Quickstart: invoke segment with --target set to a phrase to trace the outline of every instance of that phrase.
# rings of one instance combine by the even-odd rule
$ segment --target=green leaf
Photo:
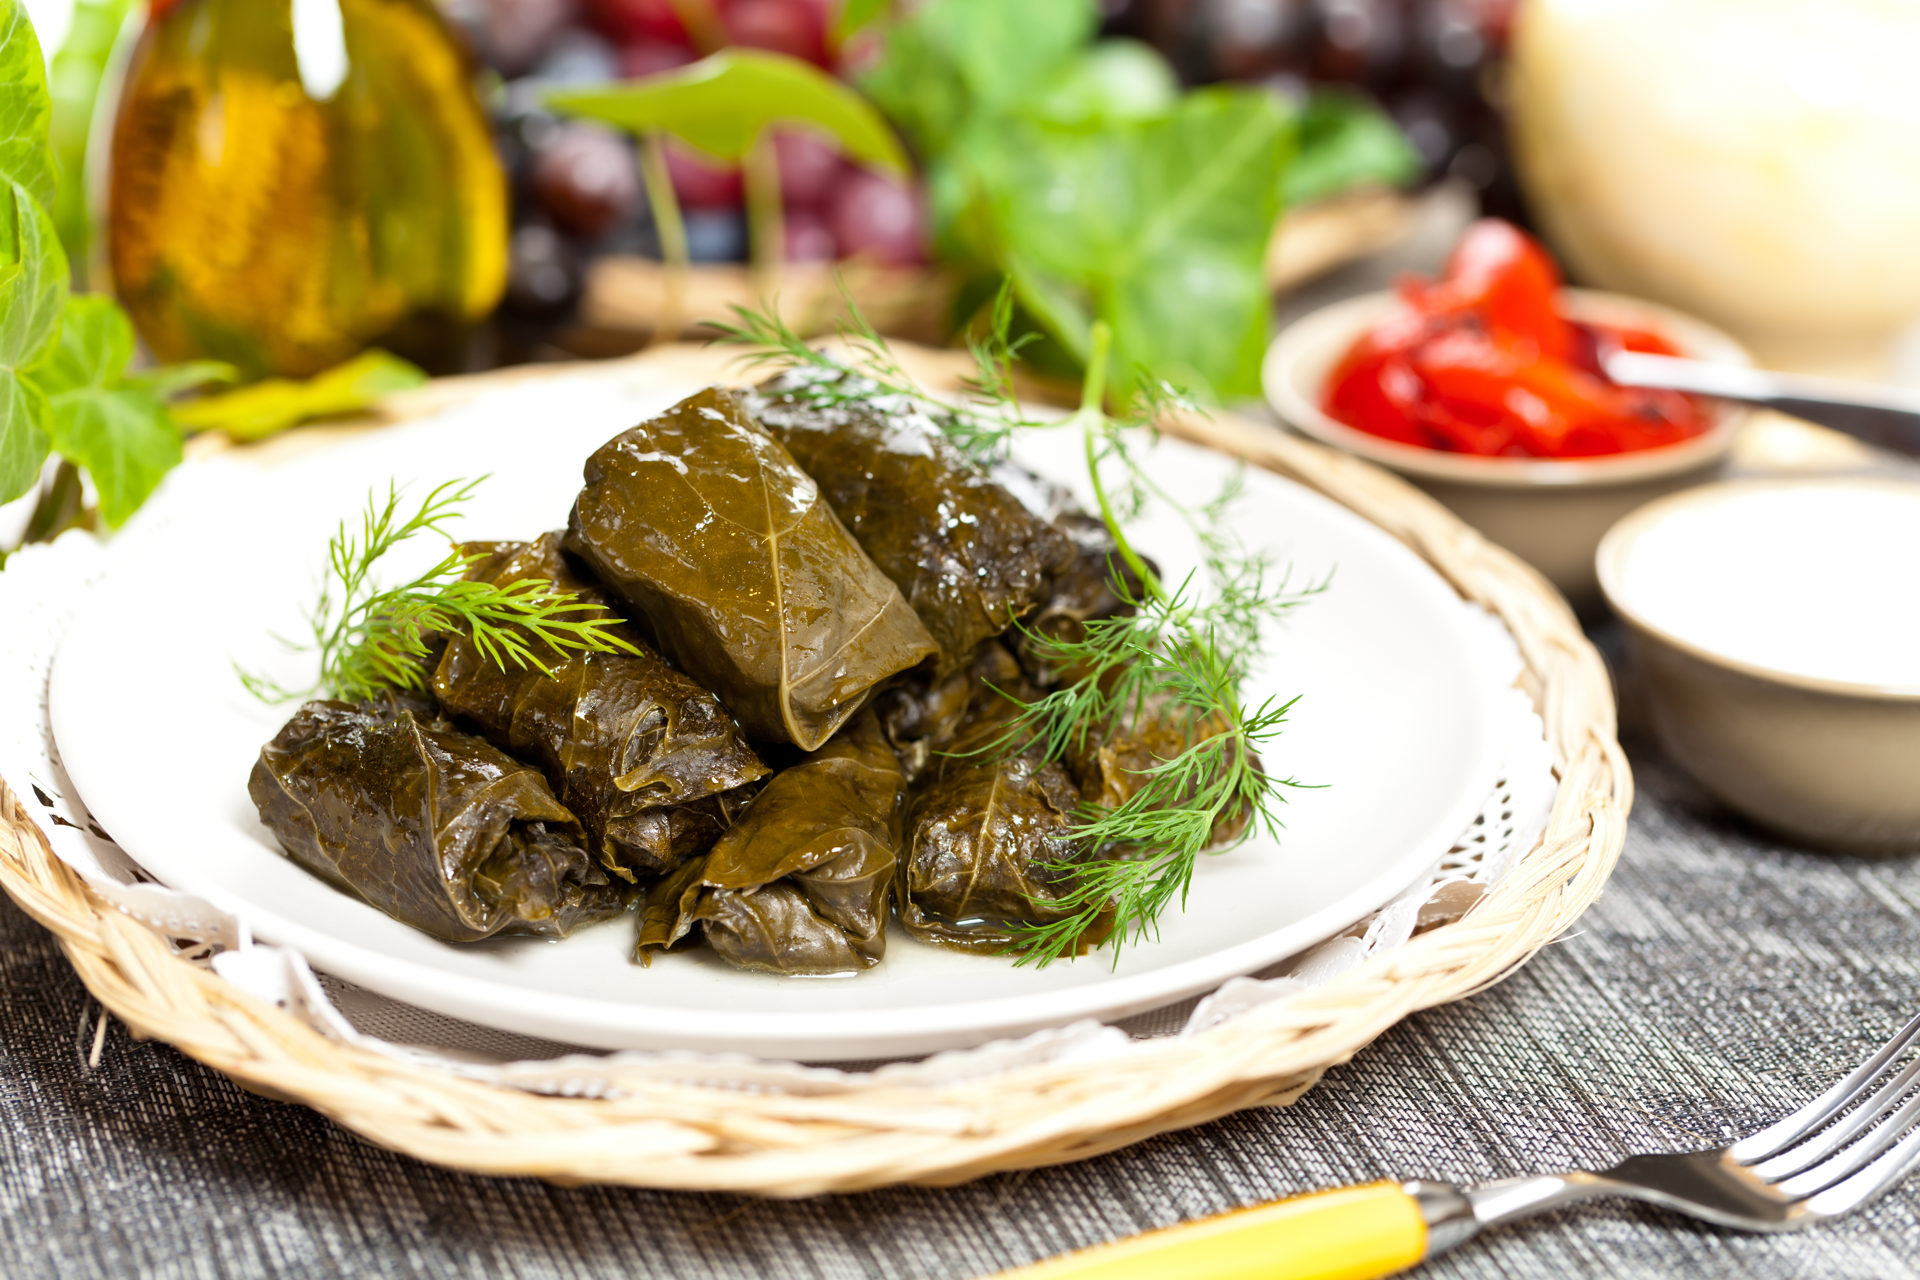
[[[240,389],[187,402],[172,409],[172,418],[187,431],[219,430],[239,441],[260,439],[307,420],[363,410],[387,394],[420,386],[427,376],[415,366],[384,351],[372,350],[305,381],[270,379]]]
[[[69,259],[84,272],[90,236],[85,181],[87,150],[94,109],[107,64],[134,0],[77,0],[67,36],[52,61],[48,73],[51,107],[50,140],[62,176],[51,209]]]
[[[1159,52],[1138,40],[1114,39],[1098,42],[1070,62],[1021,112],[1061,124],[1102,124],[1161,116],[1177,107],[1181,88],[1173,68]]]
[[[66,292],[67,266],[48,214],[20,184],[0,183],[0,502],[9,501],[27,492],[35,483],[50,446],[50,411],[45,393],[27,378],[26,370],[42,358],[55,337]]]
[[[35,362],[53,342],[67,293],[67,263],[46,210],[19,184],[0,185],[0,367],[23,368]]]
[[[861,78],[861,86],[918,147],[924,159],[936,158],[948,149],[966,122],[1015,110],[1061,77],[1064,63],[1082,50],[1097,30],[1098,14],[1094,0],[933,0],[890,30],[880,60]]]
[[[731,47],[683,68],[631,82],[590,89],[550,91],[546,103],[559,112],[595,119],[639,133],[662,131],[721,161],[740,162],[766,129],[776,125],[804,125],[828,135],[853,160],[899,173],[907,172],[906,155],[883,117],[858,92],[810,64],[788,56]]]
[[[136,384],[124,384],[114,387],[82,387],[50,397],[54,450],[85,468],[97,492],[100,515],[109,528],[117,528],[149,497],[166,473],[182,461],[181,435],[169,418],[165,405],[150,391]]]
[[[106,297],[77,295],[67,297],[56,343],[29,372],[30,379],[48,396],[51,448],[87,470],[97,493],[101,517],[109,527],[118,527],[145,501],[159,482],[181,459],[180,437],[161,400],[147,387],[126,381],[126,369],[135,348],[132,327],[117,303]]]
[[[889,7],[889,0],[842,0],[832,28],[834,42],[842,42],[869,26],[886,13]]]
[[[0,0],[0,179],[18,183],[43,205],[51,203],[55,189],[55,163],[48,139],[50,111],[44,56],[32,25],[20,0]]]
[[[0,502],[12,501],[33,489],[51,448],[50,427],[51,411],[44,393],[28,379],[10,370],[0,371]]]
[[[1282,176],[1281,192],[1286,207],[1296,207],[1364,186],[1397,186],[1412,180],[1420,170],[1419,156],[1395,122],[1369,100],[1356,94],[1333,90],[1317,90],[1309,100],[1300,120],[1300,153]]]
[[[232,365],[221,361],[201,360],[137,371],[131,375],[129,381],[138,384],[165,402],[182,394],[214,384],[230,384],[239,380],[239,371]]]
[[[1270,316],[1262,263],[1278,210],[1278,186],[1292,137],[1289,121],[1271,94],[1253,90],[1212,89],[1194,93],[1164,117],[1089,130],[1026,121],[1007,124],[973,162],[991,168],[980,177],[981,203],[992,262],[1011,271],[1017,294],[1056,339],[1084,360],[1091,321],[1103,318],[1114,330],[1114,385],[1125,394],[1142,368],[1211,398],[1257,393],[1259,364]]]
[[[103,296],[69,295],[65,300],[56,342],[29,372],[50,397],[78,389],[115,387],[120,383],[133,355],[135,340],[131,324],[116,302]]]

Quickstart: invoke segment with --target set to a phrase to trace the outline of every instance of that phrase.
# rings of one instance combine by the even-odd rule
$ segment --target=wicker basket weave
[[[1368,464],[1227,415],[1169,423],[1169,432],[1239,455],[1337,500],[1402,539],[1461,593],[1502,618],[1517,640],[1560,781],[1547,832],[1462,919],[1419,935],[1324,985],[1245,1012],[1203,1033],[1138,1043],[1110,1060],[1023,1066],[985,1080],[908,1086],[877,1077],[853,1090],[813,1096],[751,1089],[723,1077],[692,1084],[643,1071],[609,1073],[618,1096],[588,1099],[547,1096],[488,1084],[328,1038],[288,1011],[243,992],[182,953],[156,929],[108,905],[56,857],[18,799],[0,781],[0,886],[56,935],[89,990],[136,1034],[165,1040],[252,1090],[312,1106],[370,1141],[452,1168],[490,1174],[790,1196],[909,1183],[948,1184],[999,1171],[1074,1160],[1254,1105],[1288,1103],[1408,1013],[1466,996],[1500,979],[1571,924],[1599,893],[1622,847],[1632,779],[1615,737],[1613,699],[1603,664],[1566,607],[1531,569],[1477,536],[1431,500]],[[387,416],[415,417],[481,394],[500,379],[544,376],[517,371],[442,382],[395,400]],[[664,348],[637,359],[720,369],[720,356],[691,348]],[[956,372],[943,355],[913,353],[910,363],[928,380]],[[598,366],[618,378],[630,361]]]

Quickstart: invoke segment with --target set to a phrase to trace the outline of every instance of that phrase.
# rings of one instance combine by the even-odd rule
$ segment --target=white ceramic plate
[[[234,913],[261,938],[301,949],[317,967],[401,1001],[498,1028],[594,1047],[729,1050],[815,1061],[920,1054],[1086,1018],[1115,1019],[1177,1000],[1278,961],[1348,926],[1423,875],[1465,828],[1495,781],[1495,675],[1476,657],[1475,618],[1423,560],[1343,508],[1266,472],[1252,471],[1235,517],[1245,539],[1293,562],[1298,581],[1335,572],[1330,591],[1273,626],[1269,657],[1250,674],[1254,696],[1304,694],[1266,765],[1322,788],[1291,793],[1281,841],[1260,839],[1201,865],[1186,912],[1167,918],[1159,941],[1037,970],[919,945],[894,928],[884,964],[857,977],[788,980],[736,971],[697,951],[631,965],[631,916],[559,940],[503,939],[459,947],[430,939],[312,877],[281,854],[249,802],[245,780],[258,750],[291,711],[254,702],[235,679],[234,663],[298,678],[308,660],[281,650],[270,634],[298,635],[334,527],[391,478],[423,488],[448,478],[491,473],[460,532],[474,538],[524,538],[563,524],[587,453],[613,434],[698,388],[660,376],[636,383],[582,373],[511,385],[435,418],[351,439],[274,467],[233,454],[181,468],[115,543],[113,564],[61,645],[51,683],[51,718],[64,763],[94,816],[155,877]],[[1162,442],[1153,469],[1176,494],[1211,496],[1236,464],[1198,447]],[[1150,513],[1137,541],[1179,576],[1196,549],[1177,518]],[[1034,468],[1081,489],[1073,441],[1041,437],[1022,456]]]

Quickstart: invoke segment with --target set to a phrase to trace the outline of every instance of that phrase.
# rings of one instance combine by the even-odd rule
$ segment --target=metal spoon
[[[1884,449],[1920,457],[1920,392],[1827,378],[1777,374],[1742,366],[1614,350],[1602,354],[1602,366],[1613,381],[1621,385],[1687,392],[1761,406],[1828,427]]]

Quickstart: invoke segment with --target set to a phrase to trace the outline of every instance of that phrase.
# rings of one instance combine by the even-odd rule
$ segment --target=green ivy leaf
[[[117,528],[144,503],[167,473],[182,461],[181,438],[162,401],[142,387],[131,383],[111,388],[86,386],[50,397],[53,447],[58,453],[83,467],[94,482],[101,519],[110,528]]]
[[[51,205],[55,190],[55,164],[49,141],[50,107],[44,57],[32,25],[20,0],[0,0],[0,179],[17,183],[43,205]]]
[[[1114,383],[1124,393],[1142,367],[1210,399],[1257,393],[1259,363],[1271,318],[1262,263],[1279,207],[1279,179],[1294,137],[1289,120],[1271,95],[1256,90],[1212,89],[1191,94],[1165,117],[1086,129],[1031,122],[1009,122],[973,162],[991,166],[992,179],[981,183],[980,207],[990,260],[1009,267],[1020,299],[1077,358],[1086,358],[1086,335],[1094,319],[1105,319],[1114,331]]]
[[[832,28],[834,41],[841,43],[870,25],[886,13],[890,0],[842,0]]]
[[[1023,111],[1036,118],[1063,124],[1099,125],[1164,115],[1176,107],[1182,94],[1176,73],[1160,52],[1141,42],[1127,39],[1110,39],[1099,42],[1068,62]]]
[[[1412,180],[1420,170],[1419,155],[1394,121],[1369,100],[1357,94],[1336,90],[1315,90],[1302,113],[1299,128],[1299,155],[1282,175],[1282,196],[1286,207],[1293,208],[1364,186],[1397,186]]]
[[[548,92],[544,100],[556,111],[610,123],[636,133],[662,131],[721,161],[739,163],[766,129],[776,125],[804,125],[828,135],[852,160],[903,174],[908,162],[899,142],[879,112],[855,90],[808,63],[787,56],[731,47],[683,68],[616,85]]]
[[[200,398],[173,407],[172,419],[187,431],[220,430],[239,442],[260,439],[307,420],[364,410],[388,394],[418,386],[426,382],[426,374],[411,364],[382,350],[372,350],[308,380],[269,379],[237,390]]]
[[[927,160],[938,157],[955,144],[969,122],[1009,112],[1061,78],[1063,65],[1085,47],[1097,29],[1098,15],[1093,0],[931,0],[910,17],[889,29],[882,57],[861,79],[861,86],[902,129]]]
[[[18,498],[34,486],[51,444],[50,410],[45,392],[28,377],[26,371],[43,357],[55,337],[67,288],[67,264],[48,214],[19,183],[0,183],[0,503]]]
[[[50,423],[51,411],[45,394],[28,379],[7,370],[0,372],[0,502],[13,501],[33,488],[51,448]]]
[[[179,395],[214,384],[230,384],[239,380],[240,375],[235,366],[219,361],[201,360],[135,371],[129,380],[140,385],[165,402]]]
[[[134,335],[127,317],[111,298],[79,295],[67,298],[56,343],[28,375],[49,400],[51,448],[88,471],[97,493],[101,518],[110,527],[118,527],[144,502],[165,475],[182,460],[180,437],[161,400],[148,388],[125,378],[134,348]]]
[[[131,324],[117,303],[104,296],[70,295],[65,300],[55,343],[29,371],[37,383],[50,397],[82,388],[107,388],[119,385],[132,358],[135,341]]]

